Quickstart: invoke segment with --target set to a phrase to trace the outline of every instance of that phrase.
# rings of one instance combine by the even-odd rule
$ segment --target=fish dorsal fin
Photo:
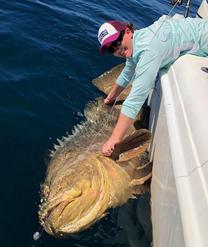
[[[112,87],[119,75],[123,69],[124,68],[124,64],[120,64],[107,71],[101,75],[99,77],[92,80],[93,85],[94,85],[101,91],[107,95],[110,91]],[[125,100],[130,91],[130,86],[128,86],[121,94],[118,99],[122,101]]]

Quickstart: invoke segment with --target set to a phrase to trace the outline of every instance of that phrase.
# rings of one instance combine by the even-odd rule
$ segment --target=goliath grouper
[[[120,110],[118,106],[114,107],[112,111],[111,107],[103,105],[103,99],[99,99],[88,104],[84,112],[86,120],[75,127],[72,134],[59,140],[59,145],[55,145],[55,149],[51,154],[51,158],[48,167],[45,181],[42,186],[42,196],[39,214],[40,222],[46,232],[59,238],[69,236],[70,234],[79,232],[88,228],[94,223],[106,215],[108,209],[123,205],[127,202],[129,198],[135,198],[135,196],[146,192],[149,188],[149,182],[152,167],[150,162],[148,162],[148,154],[146,151],[150,141],[150,132],[145,129],[136,130],[131,127],[125,139],[116,147],[112,157],[107,157],[103,156],[100,150],[105,141],[108,139],[117,120]],[[109,82],[112,77],[111,73],[107,73],[93,82],[106,94],[106,90],[101,88],[102,81]],[[115,73],[115,69],[111,72]]]

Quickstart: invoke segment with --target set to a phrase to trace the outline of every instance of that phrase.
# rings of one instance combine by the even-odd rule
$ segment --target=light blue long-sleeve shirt
[[[126,87],[130,81],[133,84],[130,92],[122,106],[121,112],[128,117],[134,119],[138,113],[146,99],[150,91],[154,86],[154,84],[158,71],[162,68],[175,61],[180,56],[186,53],[194,54],[200,56],[208,56],[208,20],[193,18],[189,18],[171,19],[166,16],[162,16],[161,18],[149,27],[138,30],[135,31],[133,37],[133,52],[132,57],[126,60],[126,65],[118,78],[117,78],[116,83],[122,87]]]

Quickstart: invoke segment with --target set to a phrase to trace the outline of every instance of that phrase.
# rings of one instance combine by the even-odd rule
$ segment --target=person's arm
[[[119,117],[118,121],[115,128],[114,129],[111,136],[108,140],[103,146],[103,147],[102,151],[105,156],[109,156],[111,155],[113,150],[114,150],[115,145],[121,141],[125,135],[130,126],[133,124],[134,120],[134,119],[129,118],[123,114],[121,113]]]
[[[155,38],[151,43],[144,51],[136,66],[134,79],[132,83],[131,91],[127,98],[123,103],[120,116],[115,128],[114,129],[111,136],[108,140],[103,146],[102,152],[106,156],[110,156],[114,150],[115,144],[119,143],[122,140],[131,124],[133,124],[134,120],[146,99],[151,89],[154,85],[154,82],[162,62],[166,57],[168,53],[169,46],[169,42],[163,42],[159,39]]]
[[[125,66],[122,71],[118,77],[116,81],[116,85],[117,84],[122,87],[125,88],[130,82],[135,72],[136,64],[134,63],[133,62],[131,58],[126,60]]]
[[[154,84],[156,77],[161,65],[161,63],[163,59],[163,49],[159,52],[157,48],[157,50],[149,49],[150,50],[145,50],[145,51],[143,55],[137,65],[136,70],[134,81],[133,81],[131,90],[127,98],[126,99],[123,103],[121,111],[123,114],[130,118],[135,119],[138,113],[148,96],[151,90],[154,86]]]
[[[117,79],[108,95],[105,99],[104,102],[105,104],[109,104],[115,100],[120,94],[127,85],[128,85],[132,78],[135,70],[135,64],[130,60],[132,59],[127,59],[129,60],[126,60],[125,66],[122,71],[121,73]]]
[[[124,89],[125,88],[120,86],[117,84],[115,82],[111,90],[108,95],[104,100],[105,105],[106,104],[109,104],[113,102],[115,99],[116,101],[116,99]]]
[[[121,111],[120,116],[111,136],[108,140],[103,146],[102,151],[105,156],[110,156],[112,153],[116,144],[121,142],[126,133],[128,129],[133,123],[141,107],[145,101],[150,91],[154,84],[154,81],[158,72],[161,62],[161,56],[153,51],[146,51],[145,55],[142,60],[138,64],[136,70],[136,76],[132,84],[132,88],[130,93],[127,98],[124,102]]]

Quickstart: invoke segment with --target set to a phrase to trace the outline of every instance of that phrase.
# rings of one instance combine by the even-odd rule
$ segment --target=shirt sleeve
[[[118,84],[120,86],[125,88],[128,85],[132,78],[135,71],[135,69],[136,65],[130,60],[132,59],[127,59],[126,62],[125,66],[118,78],[117,77],[116,84]]]
[[[130,118],[135,119],[138,113],[145,101],[151,89],[154,85],[155,80],[158,72],[161,65],[162,59],[162,55],[163,57],[162,51],[160,52],[161,48],[153,46],[151,46],[152,48],[148,47],[143,53],[139,61],[136,66],[134,79],[132,83],[132,87],[130,93],[124,102],[122,106],[121,112],[125,115]]]

